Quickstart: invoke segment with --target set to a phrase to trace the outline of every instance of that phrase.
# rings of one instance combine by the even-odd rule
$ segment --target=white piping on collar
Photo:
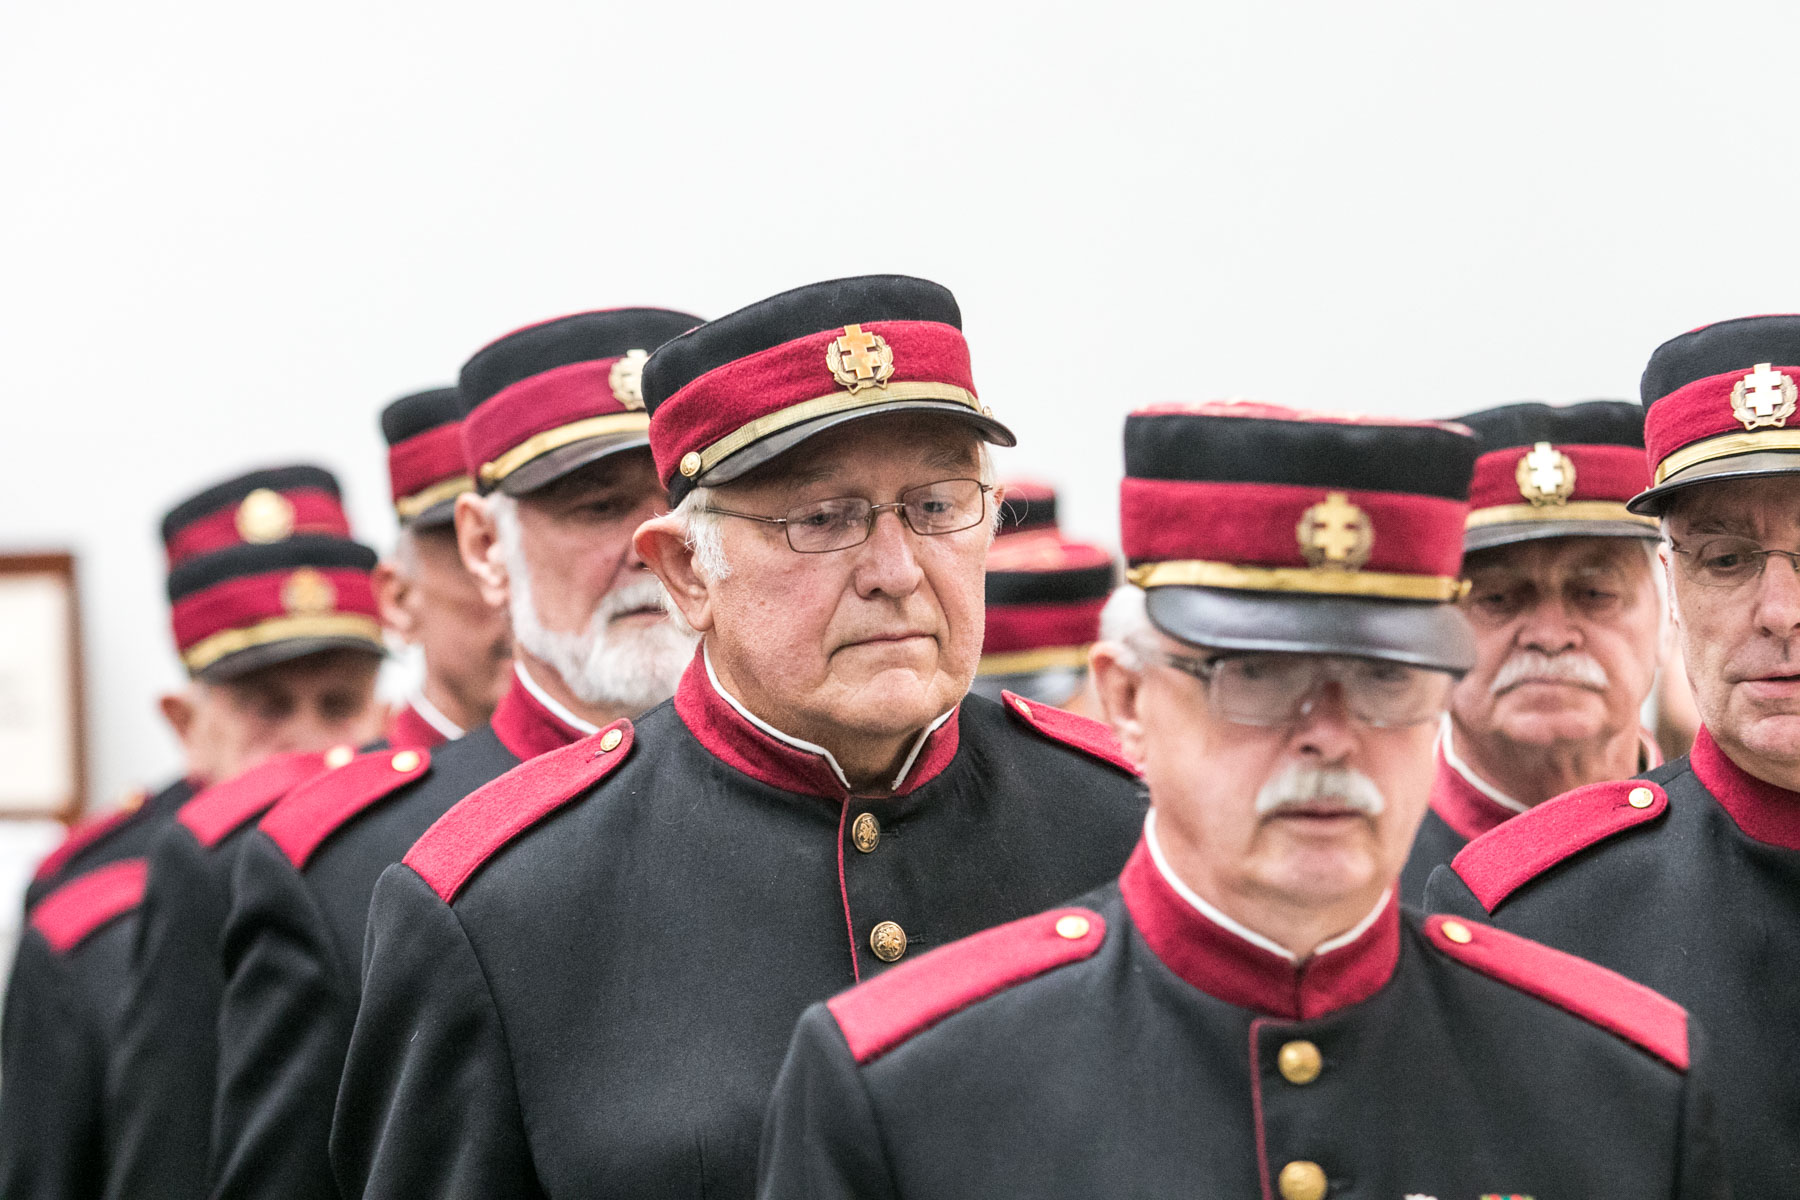
[[[1145,840],[1152,861],[1172,890],[1206,919],[1232,934],[1258,948],[1296,965],[1301,962],[1301,958],[1286,948],[1235,920],[1202,898],[1177,876],[1167,862],[1155,833],[1155,812],[1153,808],[1145,816]],[[1393,891],[1389,888],[1384,890],[1374,908],[1360,921],[1346,932],[1319,944],[1308,958],[1313,958],[1346,946],[1361,938],[1375,923],[1389,903]]]
[[[1449,715],[1445,714],[1440,729],[1438,744],[1446,762],[1459,776],[1480,793],[1509,811],[1516,813],[1525,813],[1529,807],[1497,789],[1473,772],[1455,751],[1453,727]]]
[[[522,658],[515,658],[514,663],[515,674],[528,693],[549,712],[567,725],[583,735],[590,735],[599,731],[599,727],[577,715],[547,693],[534,681],[526,669]]]
[[[846,792],[855,792],[839,763],[828,749],[786,734],[755,715],[722,686],[711,664],[708,649],[702,643],[702,660],[710,685],[738,714],[760,731],[789,746],[820,757],[825,761]],[[890,786],[891,791],[899,789],[930,736],[957,711],[954,707],[930,723],[918,736]]]
[[[406,702],[430,727],[450,741],[458,740],[466,731],[448,718],[441,710],[426,698],[422,689],[416,687],[409,690]]]

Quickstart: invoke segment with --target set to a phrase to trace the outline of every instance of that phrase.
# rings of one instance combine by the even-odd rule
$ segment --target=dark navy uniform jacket
[[[199,788],[196,782],[185,778],[176,780],[150,796],[141,792],[114,811],[92,818],[74,827],[61,844],[39,864],[26,891],[26,907],[28,911],[46,894],[88,870],[124,859],[145,857],[155,838]]]
[[[985,933],[810,1009],[799,1025],[768,1110],[759,1193],[770,1200],[972,1200],[1168,1196],[1475,1200],[1484,1195],[1593,1200],[1723,1196],[1703,1062],[1679,1006],[1607,971],[1483,926],[1423,917],[1388,898],[1370,920],[1299,965],[1277,947],[1201,911],[1140,847],[1119,880],[1072,906]]]
[[[246,832],[257,817],[291,788],[326,769],[325,753],[280,754],[229,780],[208,787],[185,805],[153,845],[142,908],[136,921],[119,1035],[108,1069],[108,1196],[123,1200],[186,1200],[206,1194],[219,999],[223,984],[217,948],[228,906],[231,864]]]
[[[1688,1008],[1705,1028],[1717,1063],[1721,1127],[1734,1188],[1741,1197],[1788,1195],[1800,1190],[1800,865],[1800,795],[1754,779],[1731,762],[1702,728],[1689,755],[1651,771],[1642,780],[1593,785],[1547,802],[1471,844],[1431,879],[1427,903],[1434,909],[1480,919],[1600,963],[1664,993]]]
[[[380,1197],[742,1197],[752,1192],[761,1115],[796,1019],[808,1004],[931,947],[1082,893],[1115,874],[1135,841],[1144,806],[1138,783],[1096,723],[1013,699],[1003,706],[971,696],[919,740],[891,795],[853,796],[828,758],[770,734],[716,689],[698,657],[671,703],[527,764],[461,802],[379,881],[370,913],[363,992],[332,1133],[332,1163],[345,1195]]]
[[[239,853],[222,945],[226,981],[219,1021],[219,1064],[212,1196],[336,1200],[338,1193],[329,1168],[328,1140],[339,1081],[360,997],[362,948],[369,901],[382,870],[400,859],[430,824],[471,791],[541,753],[567,745],[584,735],[539,702],[516,679],[488,725],[429,753],[411,748],[374,753],[297,788],[268,812]]]
[[[147,863],[140,858],[117,860],[91,869],[43,896],[34,907],[14,960],[0,1036],[0,1195],[10,1200],[90,1200],[102,1194],[106,1162],[105,1073],[124,1001],[134,913],[143,893]]]

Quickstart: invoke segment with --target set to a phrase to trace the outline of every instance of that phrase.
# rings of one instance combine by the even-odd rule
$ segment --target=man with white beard
[[[454,516],[461,555],[487,603],[510,613],[515,645],[514,679],[489,724],[440,749],[373,752],[292,792],[265,817],[240,861],[222,952],[226,974],[212,1171],[214,1196],[336,1200],[327,1151],[338,1082],[360,996],[363,928],[375,881],[437,818],[468,793],[526,761],[667,700],[693,654],[693,641],[666,617],[662,588],[631,543],[638,524],[668,507],[651,458],[638,374],[647,353],[700,320],[657,308],[582,313],[525,328],[484,347],[462,369],[464,454],[480,494],[459,495]]]
[[[1536,403],[1514,404],[1458,417],[1480,441],[1463,544],[1471,588],[1462,605],[1476,633],[1477,662],[1452,693],[1450,711],[1440,733],[1432,798],[1401,880],[1402,902],[1421,905],[1431,871],[1450,862],[1468,842],[1546,800],[1587,784],[1630,777],[1662,762],[1654,736],[1641,727],[1640,711],[1656,677],[1667,626],[1655,565],[1656,521],[1627,512],[1625,502],[1648,486],[1643,410],[1633,403],[1601,400],[1560,407]]]
[[[1127,420],[1121,541],[1154,629],[1092,653],[1092,671],[1126,754],[1141,764],[1152,810],[1119,880],[1075,901],[934,951],[809,1010],[798,1025],[763,1128],[759,1194],[769,1200],[939,1200],[1121,1196],[1462,1198],[1494,1193],[1608,1199],[1719,1196],[1705,1067],[1678,1007],[1637,984],[1522,939],[1400,908],[1394,887],[1431,787],[1433,729],[1475,647],[1454,600],[1474,443],[1458,426],[1317,415],[1242,403],[1142,411]]]

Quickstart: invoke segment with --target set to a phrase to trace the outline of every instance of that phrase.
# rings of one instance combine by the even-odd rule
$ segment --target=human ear
[[[1117,644],[1103,641],[1090,648],[1089,668],[1105,717],[1129,760],[1141,765],[1144,759],[1144,731],[1139,709],[1143,674],[1128,664],[1133,656],[1126,648]]]
[[[681,520],[672,513],[653,518],[639,527],[634,536],[634,546],[638,554],[662,583],[673,605],[687,625],[697,633],[708,632],[713,622],[714,586],[698,572]]]

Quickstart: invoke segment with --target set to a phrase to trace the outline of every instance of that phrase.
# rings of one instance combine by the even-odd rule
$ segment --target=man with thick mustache
[[[1489,928],[1402,911],[1394,887],[1430,790],[1433,737],[1455,676],[1474,661],[1472,637],[1454,601],[1474,443],[1456,426],[1321,416],[1258,404],[1143,410],[1127,420],[1121,540],[1153,627],[1127,645],[1099,645],[1092,659],[1106,711],[1148,783],[1152,811],[1122,877],[1087,897],[937,951],[809,1010],[797,1030],[764,1126],[760,1194],[769,1200],[887,1197],[932,1200],[1174,1195],[1322,1200],[1328,1195],[1469,1197],[1497,1193],[1613,1199],[1724,1195],[1714,1165],[1705,1071],[1677,1006],[1605,970]]]
[[[1655,563],[1656,521],[1626,511],[1625,502],[1647,486],[1641,407],[1621,401],[1594,401],[1560,408],[1534,403],[1508,405],[1456,418],[1475,432],[1482,452],[1476,463],[1463,550],[1471,589],[1463,604],[1476,634],[1477,663],[1457,685],[1439,741],[1433,795],[1401,880],[1402,902],[1420,904],[1432,869],[1448,862],[1468,841],[1544,800],[1585,784],[1632,776],[1662,761],[1653,736],[1641,728],[1639,712],[1655,680],[1666,623]]]
[[[1793,421],[1800,370],[1800,315],[1728,320],[1675,337],[1654,351],[1641,381],[1652,486],[1629,502],[1632,511],[1661,518],[1674,621],[1702,723],[1691,752],[1633,781],[1588,786],[1551,801],[1472,842],[1428,884],[1427,906],[1485,920],[1601,963],[1671,996],[1703,1022],[1720,1072],[1721,1127],[1734,1188],[1743,1196],[1791,1194],[1800,1164],[1800,1075],[1792,1068],[1800,1045],[1800,993],[1791,982],[1800,957],[1800,543],[1800,452]]]
[[[332,1113],[360,993],[363,932],[374,883],[456,800],[528,760],[666,700],[692,654],[692,639],[669,622],[659,584],[631,543],[638,525],[667,506],[651,457],[638,373],[648,350],[699,323],[698,317],[656,308],[581,313],[514,331],[478,352],[462,370],[464,466],[479,488],[454,498],[456,539],[488,607],[510,618],[517,648],[512,683],[488,724],[444,748],[373,752],[292,792],[270,811],[241,853],[222,941],[224,975],[212,1196],[336,1200],[327,1147]]]
[[[1011,697],[1001,705],[967,694],[982,642],[983,562],[993,530],[992,474],[982,439],[1011,445],[1012,436],[977,400],[955,300],[926,280],[881,275],[812,285],[752,305],[665,344],[643,373],[656,463],[676,509],[639,528],[635,542],[702,643],[671,703],[520,768],[459,803],[380,879],[370,913],[363,998],[340,1092],[331,1156],[344,1194],[371,1197],[749,1196],[762,1112],[796,1018],[807,1005],[931,947],[1077,894],[1117,872],[1143,818],[1137,782],[1095,723]]]

